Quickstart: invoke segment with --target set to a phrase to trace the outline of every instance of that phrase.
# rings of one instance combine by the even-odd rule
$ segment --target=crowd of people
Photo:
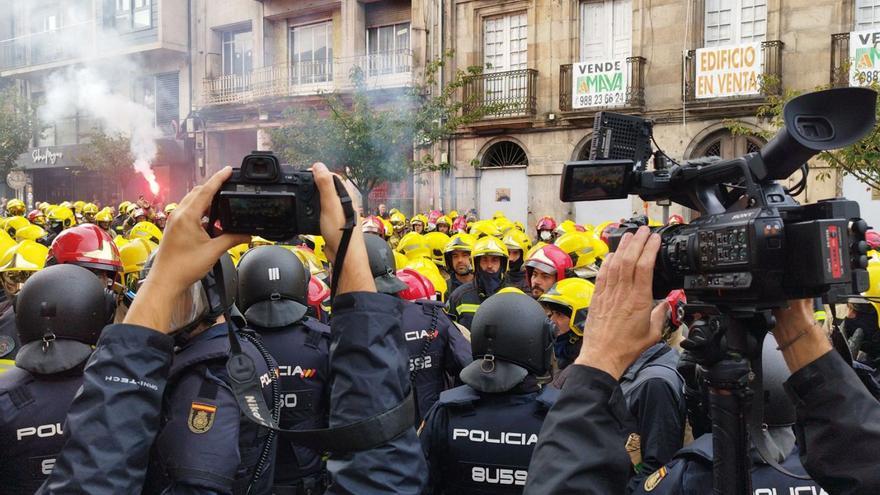
[[[624,235],[614,254],[609,252],[607,233],[620,226],[620,218],[589,226],[543,217],[531,228],[498,212],[480,219],[475,212],[435,211],[410,216],[384,206],[358,222],[349,242],[341,243],[345,217],[326,167],[313,167],[321,197],[321,236],[301,235],[283,242],[231,234],[210,238],[204,228],[206,209],[230,170],[224,169],[177,204],[153,205],[143,199],[102,208],[92,203],[39,204],[29,213],[21,200],[8,200],[0,226],[0,442],[0,493],[316,494],[321,493],[711,493],[713,456],[708,389],[698,367],[681,358],[689,323],[681,320],[682,290],[654,301],[650,283],[660,240],[645,227]],[[757,493],[879,493],[880,476],[867,454],[880,438],[879,386],[873,372],[880,359],[879,303],[853,304],[844,323],[845,353],[833,351],[812,301],[796,301],[776,314],[778,326],[763,342],[764,441],[775,448],[772,462],[753,454],[752,483]],[[339,447],[329,448],[265,426],[250,406],[264,400],[272,419],[284,430],[312,431],[354,425]],[[242,394],[241,359],[252,363],[261,398]],[[880,254],[870,256],[871,297],[880,296]],[[392,433],[393,413],[406,414],[405,425]],[[364,441],[361,436],[376,438],[369,448],[344,448]],[[880,248],[880,236],[870,232],[871,248]]]

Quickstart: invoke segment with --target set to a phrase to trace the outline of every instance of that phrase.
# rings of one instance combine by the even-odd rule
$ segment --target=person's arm
[[[431,495],[441,490],[443,478],[441,469],[445,466],[443,446],[446,432],[448,428],[446,414],[435,404],[427,414],[418,432],[420,442],[428,467],[428,475],[427,486],[422,495]]]
[[[650,475],[665,464],[671,461],[676,452],[682,447],[684,431],[684,412],[683,399],[680,391],[676,392],[665,380],[658,378],[646,380],[636,393],[636,399],[630,408],[637,421],[637,432],[640,436],[641,464],[640,469],[629,482],[628,492],[632,491]]]
[[[145,479],[150,446],[159,428],[161,402],[172,357],[173,343],[171,338],[147,328],[121,324],[106,327],[84,371],[82,388],[73,401],[65,422],[65,430],[70,436],[56,460],[54,468],[38,493],[43,494],[102,494],[139,493]]]
[[[797,421],[795,428],[802,462],[808,473],[829,492],[847,494],[880,493],[880,471],[876,467],[874,455],[880,445],[880,403],[870,394],[849,365],[833,350],[823,331],[813,320],[812,300],[790,301],[790,307],[776,311],[777,325],[773,331],[786,362],[793,374],[786,383],[786,388],[796,407]]]
[[[590,366],[574,364],[569,367],[568,377],[557,401],[545,419],[528,470],[529,474],[524,493],[537,495],[561,493],[572,493],[604,495],[622,493],[631,472],[630,459],[625,450],[628,431],[624,426],[627,418],[626,405],[617,380],[606,372]]]
[[[652,311],[653,302],[651,290],[654,264],[660,244],[660,237],[643,227],[634,234],[625,234],[616,252],[609,255],[599,271],[583,338],[581,353],[571,368],[559,399],[545,419],[531,462],[525,493],[594,493],[599,494],[624,493],[631,466],[625,447],[627,436],[623,420],[628,414],[618,380],[643,351],[659,340],[665,311]]]

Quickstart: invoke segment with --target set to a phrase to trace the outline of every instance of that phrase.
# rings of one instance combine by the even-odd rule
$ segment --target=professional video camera
[[[849,146],[870,131],[875,123],[876,92],[862,88],[840,88],[806,94],[791,100],[784,108],[785,127],[759,152],[732,159],[704,158],[647,171],[647,160],[651,156],[652,122],[638,117],[602,112],[597,115],[590,160],[565,163],[560,194],[562,201],[587,201],[620,198],[636,193],[645,201],[667,199],[700,212],[700,217],[691,223],[654,228],[663,237],[654,278],[655,298],[663,298],[670,290],[684,288],[689,300],[715,304],[722,308],[761,309],[779,307],[791,299],[822,296],[827,303],[840,302],[867,289],[867,246],[863,237],[869,226],[861,219],[858,202],[835,198],[801,206],[776,180],[787,178],[818,152]],[[608,233],[612,251],[624,233],[637,229],[636,223],[626,223]],[[668,161],[661,151],[654,156],[663,164]]]
[[[222,232],[257,235],[274,241],[285,241],[299,234],[320,234],[320,200],[312,173],[308,171],[296,171],[290,166],[280,164],[277,157],[271,152],[254,151],[243,159],[241,167],[233,170],[233,174],[224,184],[212,202],[209,224],[210,228],[218,227]]]
[[[865,88],[842,88],[810,93],[791,100],[783,109],[785,126],[761,151],[730,160],[707,158],[676,163],[659,150],[654,153],[655,170],[647,171],[647,161],[652,153],[652,123],[641,118],[604,112],[597,114],[590,160],[565,164],[560,193],[562,201],[615,199],[637,194],[645,200],[669,200],[698,211],[701,217],[691,223],[654,228],[663,239],[654,272],[654,298],[662,300],[671,289],[684,289],[687,296],[684,313],[702,317],[690,325],[679,368],[691,375],[698,365],[708,386],[713,450],[713,493],[721,495],[752,493],[750,445],[754,445],[765,462],[789,476],[801,478],[778,465],[770,442],[762,430],[764,397],[761,379],[761,349],[765,334],[777,324],[770,309],[784,307],[790,299],[818,297],[834,305],[868,289],[865,233],[868,229],[855,202],[837,198],[801,206],[791,197],[806,186],[806,162],[818,152],[851,145],[874,128],[877,93]],[[632,221],[609,233],[611,248],[615,249],[622,235],[648,221]],[[805,176],[791,191],[776,182],[801,168]]]

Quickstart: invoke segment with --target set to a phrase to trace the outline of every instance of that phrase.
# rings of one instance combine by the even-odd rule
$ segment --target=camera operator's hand
[[[652,283],[654,267],[661,240],[657,234],[651,234],[648,227],[640,227],[635,234],[625,234],[616,252],[609,255],[599,272],[586,323],[581,351],[575,363],[592,367],[605,371],[617,380],[643,351],[659,341],[668,305],[659,305],[653,313]]]
[[[231,168],[226,167],[213,175],[205,184],[194,187],[183,199],[167,223],[163,238],[148,276],[139,290],[125,318],[124,323],[143,326],[165,333],[169,332],[171,310],[184,290],[205,276],[224,252],[236,245],[249,241],[249,236],[226,234],[212,239],[203,227],[202,218],[209,209],[214,196],[231,174]]]
[[[337,291],[337,295],[349,292],[375,292],[376,288],[370,268],[362,231],[360,227],[361,219],[357,217],[341,272],[335,265],[336,256],[340,243],[345,222],[345,217],[340,198],[335,188],[332,174],[323,163],[313,163],[312,170],[320,196],[321,215],[320,220],[322,235],[325,241],[324,251],[331,263],[334,263],[334,276],[339,277]],[[353,197],[349,189],[349,196]]]
[[[773,311],[778,324],[772,331],[787,364],[792,374],[832,350],[831,344],[820,326],[815,323],[812,299],[789,300],[789,307]]]

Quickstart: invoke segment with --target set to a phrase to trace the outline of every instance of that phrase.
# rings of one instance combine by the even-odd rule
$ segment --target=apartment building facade
[[[485,72],[464,89],[472,104],[499,105],[502,110],[463,131],[449,144],[448,155],[455,168],[451,172],[428,174],[418,180],[417,208],[477,208],[482,216],[497,210],[533,225],[542,214],[592,223],[645,211],[646,206],[636,199],[572,204],[557,201],[562,163],[588,157],[594,117],[601,109],[653,118],[655,139],[667,154],[678,159],[712,155],[728,158],[759,149],[765,142],[761,138],[731,135],[726,118],[756,128],[764,125],[753,117],[768,95],[787,89],[805,91],[820,86],[850,84],[850,39],[859,40],[855,34],[880,30],[880,0],[448,0],[445,4],[447,46],[454,49],[458,69],[479,64]],[[829,171],[816,161],[803,200],[810,201],[842,194],[860,201],[868,219],[880,224],[880,208],[863,185],[832,172],[828,180],[817,180],[818,174]],[[662,211],[652,205],[650,215],[659,219]]]
[[[194,0],[195,22],[193,60],[194,80],[201,82],[195,87],[194,118],[191,122],[199,166],[207,175],[225,165],[237,165],[249,151],[272,149],[270,130],[285,123],[285,111],[292,107],[321,107],[326,92],[335,92],[344,95],[354,88],[349,75],[354,67],[362,69],[369,90],[393,94],[400,91],[421,75],[426,62],[435,56],[434,27],[437,13],[430,2],[403,0],[364,1],[358,0],[255,1],[251,0],[231,0],[220,3],[206,0]],[[398,183],[381,185],[371,196],[372,200],[411,211],[413,203],[412,179]]]
[[[157,140],[158,154],[152,165],[161,186],[160,198],[177,199],[191,186],[195,178],[179,130],[181,115],[186,115],[190,107],[188,45],[187,2],[171,0],[3,0],[0,10],[0,78],[4,83],[17,85],[34,107],[42,108],[56,85],[69,83],[73,71],[90,69],[96,78],[86,82],[107,86],[114,95],[121,95],[146,108],[152,124],[160,130]],[[106,203],[150,193],[147,182],[137,174],[122,189],[105,174],[84,169],[77,158],[89,140],[89,134],[101,124],[91,115],[76,110],[46,122],[47,128],[33,137],[31,148],[16,161],[25,174],[18,174],[21,185],[17,193],[31,204],[35,201],[59,202],[66,199],[99,200]]]

